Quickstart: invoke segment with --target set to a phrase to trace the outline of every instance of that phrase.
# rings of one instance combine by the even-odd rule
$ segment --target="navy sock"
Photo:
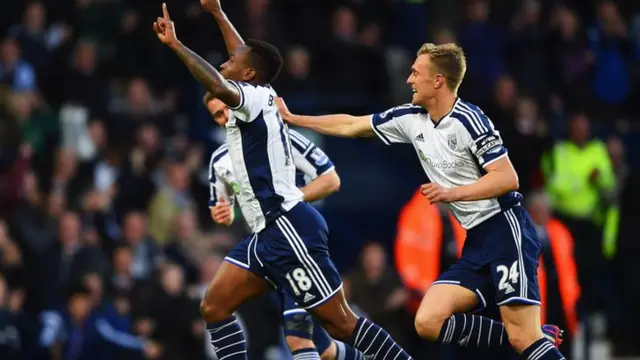
[[[357,350],[346,344],[342,342],[335,340],[337,352],[336,355],[336,360],[363,360],[363,354]]]
[[[293,357],[294,360],[320,360],[320,356],[316,348],[308,348],[306,349],[302,349],[295,351],[292,353]]]
[[[246,341],[245,337],[236,317],[234,316],[220,322],[207,324],[207,329],[211,336],[211,343],[218,359],[223,360],[247,360]]]
[[[439,336],[438,342],[446,344],[452,343],[464,347],[502,348],[505,347],[510,347],[503,324],[482,316],[470,314],[455,314],[448,318],[444,323]]]
[[[522,358],[529,360],[565,360],[565,358],[559,351],[550,341],[545,338],[542,338],[534,343],[524,351],[521,355]]]
[[[365,318],[361,317],[358,321],[350,342],[352,346],[373,360],[391,359],[400,360],[407,360],[412,359],[390,336],[387,332],[377,325]]]

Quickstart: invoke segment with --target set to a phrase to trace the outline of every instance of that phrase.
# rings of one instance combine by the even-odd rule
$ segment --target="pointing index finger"
[[[168,12],[166,3],[164,3],[162,4],[163,14],[165,19],[170,20],[169,14]]]

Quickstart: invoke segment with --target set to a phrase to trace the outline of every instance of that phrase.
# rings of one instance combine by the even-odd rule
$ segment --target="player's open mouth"
[[[416,89],[412,89],[412,91],[415,95],[417,92],[417,90]]]

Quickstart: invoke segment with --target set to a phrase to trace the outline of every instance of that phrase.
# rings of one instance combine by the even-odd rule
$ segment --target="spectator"
[[[211,251],[211,244],[203,240],[197,228],[196,218],[194,212],[190,210],[185,210],[177,217],[175,227],[176,231],[172,242],[165,248],[165,252],[167,259],[175,263],[181,267],[185,275],[186,282],[190,284],[198,281],[198,271]]]
[[[0,335],[0,353],[3,354],[3,359],[12,360],[16,360],[21,359],[22,347],[22,341],[21,336],[17,322],[17,316],[11,311],[10,304],[10,299],[11,293],[7,282],[3,276],[2,272],[0,272]]]
[[[466,9],[467,22],[461,26],[458,32],[459,43],[464,48],[468,63],[466,76],[461,89],[467,100],[476,103],[485,103],[489,98],[489,92],[505,69],[502,57],[504,49],[504,40],[499,31],[489,21],[490,9],[488,0],[473,0],[468,2]]]
[[[152,276],[156,268],[160,263],[162,259],[160,250],[154,241],[147,232],[147,226],[145,218],[142,213],[133,211],[127,214],[123,221],[123,237],[124,243],[128,245],[131,249],[133,257],[133,261],[131,271],[135,279],[146,280]]]
[[[21,59],[20,54],[20,48],[18,42],[13,38],[7,37],[0,44],[0,84],[10,87],[13,91],[20,92],[33,92],[36,88],[36,76],[31,64]]]
[[[46,9],[43,3],[38,1],[34,1],[27,4],[25,9],[22,23],[13,27],[9,30],[9,34],[16,38],[22,49],[25,60],[34,65],[35,69],[42,69],[45,65],[48,59],[48,44],[55,45],[56,39],[47,33],[46,24],[47,18]]]
[[[595,67],[591,84],[592,89],[604,112],[600,112],[597,120],[603,120],[599,116],[619,116],[620,113],[615,105],[623,105],[628,99],[631,89],[629,66],[635,51],[634,45],[629,37],[626,23],[614,1],[604,1],[598,7],[598,22],[589,32],[589,40],[591,48],[595,55]]]
[[[603,280],[603,264],[601,218],[604,207],[600,200],[604,191],[609,191],[613,188],[615,179],[610,159],[604,143],[599,140],[591,138],[589,119],[583,114],[575,114],[570,120],[569,140],[556,143],[544,161],[542,170],[545,172],[546,190],[551,199],[555,211],[558,217],[567,227],[576,240],[575,253],[579,279],[583,289],[582,301],[586,311],[590,312],[599,308],[609,300],[602,298],[600,287]]]
[[[170,164],[166,167],[163,182],[160,189],[151,201],[148,212],[149,220],[149,231],[152,236],[160,246],[165,246],[171,235],[172,224],[174,224],[180,212],[189,209],[193,209],[195,205],[188,191],[190,186],[188,173],[185,164],[175,162]]]
[[[387,258],[384,248],[379,243],[369,243],[362,249],[360,260],[360,267],[352,274],[348,276],[351,290],[350,295],[353,302],[375,322],[384,326],[395,339],[405,339],[406,335],[402,329],[402,319],[409,320],[404,308],[408,296],[408,292],[392,269],[388,267]]]

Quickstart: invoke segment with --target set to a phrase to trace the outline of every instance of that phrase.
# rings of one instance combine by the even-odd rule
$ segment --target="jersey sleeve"
[[[234,107],[229,107],[233,112],[235,118],[245,122],[253,122],[263,109],[264,109],[265,105],[275,106],[275,97],[269,86],[259,86],[237,81],[226,80],[231,84],[239,91],[240,97],[240,101],[238,105]]]
[[[233,207],[235,200],[235,196],[229,194],[233,194],[233,192],[229,187],[231,186],[224,181],[224,174],[221,173],[220,169],[216,168],[214,158],[216,158],[213,154],[210,162],[209,173],[209,198],[208,205],[210,208],[215,206],[220,199],[223,199]]]
[[[394,143],[411,143],[412,139],[410,133],[409,120],[416,115],[422,113],[427,113],[424,109],[410,104],[406,104],[401,106],[395,107],[380,113],[373,114],[371,121],[372,128],[376,134],[386,145],[390,145]]]
[[[317,146],[301,134],[291,129],[289,132],[292,148],[292,152],[294,157],[294,163],[297,169],[311,179],[315,179],[319,176],[334,170],[334,164],[326,154]]]
[[[463,131],[465,134],[466,144],[470,151],[476,158],[480,166],[484,167],[502,158],[507,156],[507,150],[504,145],[501,137],[499,133],[494,127],[489,118],[477,107],[472,108],[468,105],[468,111],[466,107],[460,111],[456,111],[451,115],[458,119],[464,127]]]

